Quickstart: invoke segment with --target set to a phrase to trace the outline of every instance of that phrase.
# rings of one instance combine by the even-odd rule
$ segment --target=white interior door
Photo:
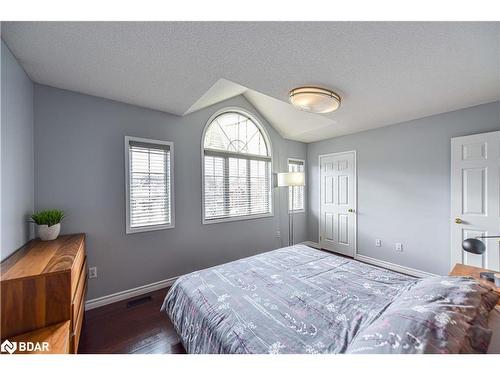
[[[355,151],[351,151],[334,154],[321,155],[319,159],[320,169],[320,218],[319,227],[320,247],[353,257],[355,253],[356,243],[356,194],[357,190],[356,183],[356,156]]]
[[[495,270],[500,270],[500,244],[499,239],[483,239],[487,250],[483,256],[469,253],[462,250],[461,243],[463,239],[486,235],[500,235],[500,131],[453,138],[451,142],[451,209],[452,242],[451,257],[452,265],[459,263]]]

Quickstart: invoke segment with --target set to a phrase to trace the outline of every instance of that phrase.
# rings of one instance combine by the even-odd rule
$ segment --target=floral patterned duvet
[[[362,263],[303,245],[295,245],[192,273],[179,278],[169,291],[162,308],[170,317],[188,353],[343,353],[360,330],[368,326],[382,314],[395,299],[414,285],[417,279]]]
[[[168,293],[162,308],[170,317],[188,353],[473,353],[486,353],[493,333],[488,326],[489,313],[499,301],[499,294],[469,277],[433,277],[417,279],[301,245],[276,250],[186,275],[178,279]]]

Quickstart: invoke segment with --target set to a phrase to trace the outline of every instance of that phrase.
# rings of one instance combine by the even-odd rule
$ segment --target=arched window
[[[269,140],[264,130],[253,116],[241,110],[227,110],[213,116],[205,128],[203,140],[203,222],[208,223],[257,217],[272,215],[271,182],[271,149]]]

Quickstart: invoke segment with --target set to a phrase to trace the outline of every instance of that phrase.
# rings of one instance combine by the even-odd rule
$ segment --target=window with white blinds
[[[305,209],[305,186],[297,186],[293,187],[289,187],[289,211],[299,211]],[[305,172],[305,161],[300,159],[288,159],[288,172]],[[292,209],[292,193],[293,195],[293,203],[294,207]]]
[[[127,233],[132,233],[170,228],[174,227],[173,190],[173,143],[132,137],[125,137],[126,153],[126,175],[127,197]]]
[[[204,138],[203,161],[203,223],[210,223],[272,215],[271,156],[269,141],[261,128],[249,114],[238,111],[228,111],[217,115],[207,126]]]

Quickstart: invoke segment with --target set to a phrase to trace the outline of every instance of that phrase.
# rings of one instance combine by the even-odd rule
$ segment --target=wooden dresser
[[[48,342],[53,342],[51,352],[62,352],[77,353],[84,312],[84,305],[87,283],[87,269],[85,249],[85,235],[81,234],[63,235],[52,241],[32,240],[1,263],[1,339],[12,338],[19,336],[28,342],[30,337],[40,337],[41,331]],[[66,340],[69,345],[64,345],[60,340]],[[51,332],[59,338],[55,343],[56,337],[50,336]],[[58,327],[57,331],[48,326]]]

